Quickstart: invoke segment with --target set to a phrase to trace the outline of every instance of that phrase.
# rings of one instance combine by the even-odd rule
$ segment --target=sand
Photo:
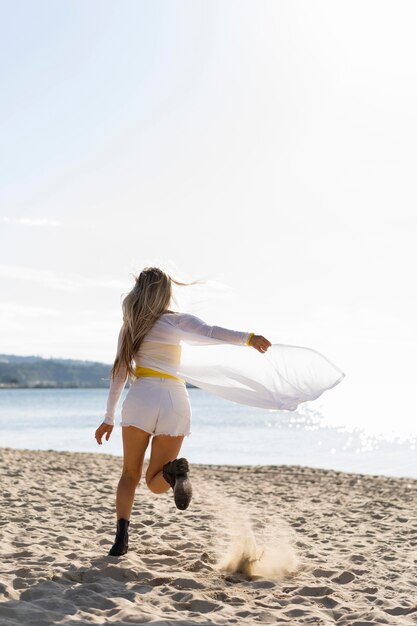
[[[130,524],[129,553],[121,557],[107,557],[115,532],[114,496],[121,469],[121,457],[102,454],[17,450],[2,448],[0,452],[2,481],[0,585],[0,625],[99,624],[130,625],[150,622],[154,625],[260,624],[373,626],[417,624],[417,480],[354,474],[295,466],[190,466],[195,495],[188,511],[176,510],[171,493],[155,496],[140,482]]]

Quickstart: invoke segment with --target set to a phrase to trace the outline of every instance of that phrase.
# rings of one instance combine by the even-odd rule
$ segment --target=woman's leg
[[[146,474],[146,482],[149,489],[154,493],[160,494],[169,490],[170,486],[163,477],[162,472],[163,466],[170,461],[176,459],[182,444],[184,436],[155,435],[152,440],[151,455],[148,468]]]
[[[133,426],[123,426],[122,430],[123,448],[124,454],[122,475],[118,484],[116,500],[116,505],[117,519],[123,518],[129,521],[133,504],[136,488],[141,477],[143,466],[144,456],[149,442],[150,434],[140,429]]]

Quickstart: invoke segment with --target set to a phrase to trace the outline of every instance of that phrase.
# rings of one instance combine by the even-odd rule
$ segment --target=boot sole
[[[185,476],[177,476],[174,488],[174,499],[177,509],[183,510],[187,509],[190,503],[192,496],[192,489],[191,482],[189,478]]]
[[[127,549],[125,550],[122,551],[124,552],[120,552],[116,550],[110,550],[108,556],[122,556],[127,553]]]
[[[127,553],[128,549],[128,548],[125,549],[121,551],[115,549],[114,551],[112,547],[109,552],[108,555],[111,556],[121,556]]]

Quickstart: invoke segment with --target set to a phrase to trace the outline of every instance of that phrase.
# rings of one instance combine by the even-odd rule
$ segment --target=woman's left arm
[[[116,407],[123,390],[128,379],[128,374],[124,365],[122,367],[118,374],[115,378],[111,378],[106,407],[105,416],[102,423],[96,431],[95,436],[98,443],[101,444],[101,440],[104,434],[106,435],[106,440],[108,440],[112,431],[114,424]],[[119,354],[122,334],[122,329],[120,329],[118,338],[116,354],[116,359]]]

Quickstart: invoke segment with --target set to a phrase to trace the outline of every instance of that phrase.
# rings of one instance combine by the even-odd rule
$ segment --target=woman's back
[[[159,369],[179,367],[181,359],[181,347],[180,342],[185,338],[193,343],[204,344],[221,341],[239,345],[246,345],[250,333],[231,330],[216,326],[211,326],[196,316],[189,313],[169,311],[161,315],[144,338],[138,351],[134,358],[136,366],[145,367],[154,367],[157,361]]]

